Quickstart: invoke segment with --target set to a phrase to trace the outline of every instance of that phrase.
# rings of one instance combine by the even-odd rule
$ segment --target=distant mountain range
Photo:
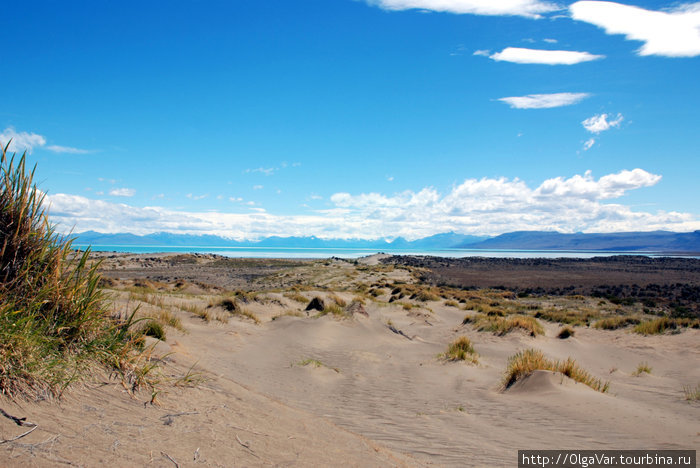
[[[700,252],[700,231],[685,233],[679,233],[663,231],[643,232],[608,233],[582,233],[566,234],[555,232],[531,231],[518,231],[500,235],[480,242],[463,244],[462,248],[485,249],[513,249],[536,250],[574,250],[627,251],[699,252]]]
[[[128,233],[117,233],[113,234],[89,231],[73,235],[76,245],[113,246],[184,247],[246,247],[309,248],[354,248],[383,250],[384,249],[409,249],[416,250],[463,249],[544,250],[585,250],[635,252],[649,251],[666,252],[700,252],[700,231],[681,233],[664,231],[613,233],[580,233],[568,234],[546,231],[520,231],[503,234],[495,237],[466,235],[449,232],[411,241],[400,237],[390,241],[384,239],[374,240],[352,239],[322,239],[314,236],[308,237],[269,237],[256,241],[239,241],[211,235],[190,235],[166,233],[157,233],[141,236]]]

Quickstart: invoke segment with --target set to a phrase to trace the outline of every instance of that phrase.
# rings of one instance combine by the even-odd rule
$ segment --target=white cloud
[[[57,145],[50,145],[45,147],[47,150],[58,153],[79,154],[87,154],[91,152],[88,150],[80,149],[72,147],[63,146]]]
[[[487,56],[487,58],[490,54],[491,53],[490,50],[477,50],[475,51],[474,51],[473,55],[478,56]]]
[[[488,57],[497,61],[503,61],[524,64],[571,65],[591,61],[604,58],[604,56],[591,54],[587,52],[556,50],[547,50],[507,47],[503,51],[492,54]]]
[[[7,127],[0,135],[0,145],[4,149],[8,142],[10,143],[8,150],[11,153],[18,153],[25,152],[31,154],[34,148],[44,146],[46,143],[46,138],[35,133],[22,132],[18,132],[12,127]]]
[[[549,38],[546,38],[542,40],[544,41],[544,42],[552,44],[558,43],[558,40]]]
[[[602,114],[595,115],[586,119],[582,123],[583,127],[589,132],[596,134],[600,133],[614,127],[619,127],[623,120],[623,116],[618,113],[616,117],[612,120],[608,120],[611,115],[604,113]]]
[[[490,15],[511,15],[538,18],[544,13],[555,11],[561,9],[556,4],[538,0],[366,0],[371,5],[375,5],[387,10],[399,10],[418,9],[461,14]]]
[[[572,4],[569,8],[571,15],[574,19],[590,23],[604,29],[607,34],[624,34],[628,40],[640,41],[644,43],[637,53],[642,56],[655,55],[673,57],[691,57],[700,55],[700,3],[687,4],[668,11],[647,10],[639,7],[612,2],[600,1],[579,1]]]
[[[596,180],[590,172],[566,178],[559,177],[546,180],[533,189],[519,179],[494,178],[468,179],[443,195],[430,186],[417,192],[406,191],[390,195],[378,193],[336,193],[330,198],[333,207],[306,215],[282,216],[256,210],[243,213],[187,212],[155,207],[142,208],[90,199],[79,195],[58,194],[48,196],[50,216],[62,232],[94,230],[101,232],[129,232],[143,234],[162,231],[195,234],[213,234],[238,239],[253,239],[268,236],[309,236],[347,238],[392,238],[399,236],[414,239],[452,230],[472,234],[498,234],[509,231],[555,229],[564,232],[603,232],[665,229],[679,231],[700,230],[700,220],[690,213],[634,211],[624,204],[610,202],[633,190],[654,186],[662,177],[637,168],[605,175]]]
[[[204,199],[208,197],[208,194],[197,195],[191,194],[193,193],[189,193],[185,196],[188,198],[196,201],[199,200]]]
[[[255,185],[251,188],[253,188],[253,190],[260,190],[264,188],[264,186],[262,185]]]
[[[583,149],[584,151],[588,151],[591,147],[593,147],[596,142],[597,141],[593,138],[590,138],[584,142]]]
[[[555,93],[553,94],[533,94],[524,96],[499,98],[498,100],[509,104],[511,108],[524,109],[531,109],[552,108],[571,105],[575,104],[591,95],[587,93]]]
[[[246,168],[245,173],[261,173],[267,176],[273,175],[273,173],[280,169],[273,167],[266,168],[262,167],[258,167],[258,168],[251,169],[247,169]]]
[[[111,190],[110,189],[109,195],[113,196],[126,197],[133,197],[136,193],[135,189],[127,188],[116,188]]]
[[[58,153],[81,154],[88,154],[90,151],[67,146],[53,145],[46,146],[46,138],[40,134],[25,132],[18,132],[12,127],[7,127],[0,135],[0,145],[3,149],[10,141],[8,151],[12,153],[17,153],[26,152],[30,155],[36,147],[45,147],[47,150]]]

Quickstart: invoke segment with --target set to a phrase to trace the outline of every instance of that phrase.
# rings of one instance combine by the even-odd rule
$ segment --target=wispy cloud
[[[561,8],[553,3],[537,0],[411,0],[365,0],[371,5],[375,5],[387,10],[400,10],[417,9],[460,14],[491,15],[504,15],[521,16],[533,18],[539,18],[542,14],[558,10]]]
[[[4,148],[10,142],[8,150],[13,153],[17,153],[26,152],[31,154],[35,148],[45,147],[48,150],[57,153],[80,154],[85,154],[90,153],[90,151],[67,146],[53,145],[46,146],[47,141],[45,137],[39,134],[22,131],[18,132],[12,127],[7,127],[0,135],[0,145]]]
[[[390,238],[401,236],[413,239],[451,230],[473,234],[498,234],[509,231],[555,229],[565,232],[603,232],[662,229],[684,231],[700,229],[700,220],[691,213],[634,211],[630,206],[612,202],[630,191],[655,186],[662,177],[638,168],[605,175],[597,179],[589,172],[569,177],[558,177],[546,180],[536,187],[529,187],[523,180],[502,178],[467,179],[444,194],[429,186],[417,192],[406,191],[389,195],[378,193],[336,193],[330,198],[331,208],[317,211],[309,215],[277,215],[267,212],[251,212],[239,213],[178,211],[157,207],[137,207],[86,198],[78,195],[56,194],[48,196],[50,217],[64,231],[132,232],[138,234],[163,231],[196,234],[213,234],[240,239],[252,239],[268,236],[308,236],[351,238]]]
[[[199,200],[207,198],[209,195],[207,194],[195,195],[191,193],[189,193],[185,196],[188,198],[196,201]]]
[[[619,127],[623,120],[623,116],[618,113],[614,119],[608,120],[611,115],[604,113],[602,114],[595,115],[586,119],[582,123],[583,127],[589,132],[596,134],[609,130],[610,128]]]
[[[258,167],[258,168],[251,169],[247,169],[243,172],[248,173],[261,173],[267,176],[274,174],[277,170],[278,172],[279,168],[273,167],[266,168],[262,167]]]
[[[490,55],[491,51],[489,50],[477,50],[473,52],[473,55],[478,56],[484,56],[488,57]]]
[[[63,146],[57,145],[50,145],[45,147],[48,150],[56,153],[79,154],[88,154],[92,151],[88,150],[80,149],[72,147]]]
[[[578,1],[569,6],[569,11],[574,19],[590,23],[604,29],[607,34],[624,34],[628,40],[640,41],[644,43],[637,53],[642,56],[655,55],[673,57],[691,57],[700,55],[700,3],[686,4],[671,10],[663,11],[647,10],[639,7],[604,1]]]
[[[253,190],[260,190],[264,188],[264,186],[262,185],[255,185],[251,188],[253,188]]]
[[[588,93],[555,93],[553,94],[532,94],[524,96],[498,98],[498,100],[507,103],[511,108],[524,109],[533,109],[554,108],[576,104],[591,95]]]
[[[23,132],[18,132],[12,127],[7,127],[0,135],[0,145],[4,148],[9,143],[8,151],[15,153],[23,152],[32,153],[34,148],[44,146],[46,143],[46,139],[41,135],[35,133]]]
[[[596,142],[595,138],[590,138],[584,142],[583,149],[585,151],[587,151],[594,146]]]
[[[572,65],[604,58],[604,55],[595,55],[587,52],[556,50],[544,50],[523,48],[507,47],[503,51],[495,53],[489,56],[492,60],[512,62],[522,64]]]
[[[124,197],[132,197],[135,195],[136,191],[135,189],[127,188],[116,188],[109,191],[109,195],[113,196]]]

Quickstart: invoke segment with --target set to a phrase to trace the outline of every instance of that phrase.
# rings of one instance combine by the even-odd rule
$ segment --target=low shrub
[[[562,339],[568,339],[569,337],[573,337],[575,334],[575,330],[568,326],[564,326],[559,332],[557,336],[557,338]]]

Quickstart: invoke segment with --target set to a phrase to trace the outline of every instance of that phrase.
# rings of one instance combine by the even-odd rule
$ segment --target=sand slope
[[[265,292],[260,299],[242,298],[245,308],[260,319],[260,323],[206,305],[222,299],[201,285],[201,292],[165,290],[157,300],[143,296],[142,314],[154,313],[161,306],[177,313],[187,333],[168,328],[168,342],[157,345],[165,357],[164,376],[176,381],[191,366],[208,379],[194,388],[162,385],[161,406],[150,405],[148,392],[130,397],[117,382],[98,376],[87,386],[70,391],[59,404],[0,401],[6,411],[39,424],[39,429],[21,440],[0,445],[1,466],[176,466],[442,466],[514,466],[518,449],[696,449],[700,444],[700,402],[684,400],[683,385],[696,386],[700,381],[700,330],[685,329],[675,334],[641,336],[626,330],[604,331],[579,325],[574,337],[564,340],[556,338],[560,325],[542,321],[546,334],[535,338],[517,331],[501,337],[463,324],[465,311],[440,301],[389,303],[388,291],[364,294],[367,316],[356,314],[349,318],[303,312],[305,301],[316,296],[350,303],[356,292],[332,292],[334,285],[413,280],[408,270],[332,261],[326,264],[309,264],[257,278],[256,282],[284,287],[307,275],[319,290],[304,289],[300,302],[281,290]],[[573,358],[592,375],[611,382],[611,391],[605,395],[555,373],[540,371],[503,392],[500,387],[508,357],[525,348],[537,348],[553,359]],[[479,355],[479,365],[446,361],[438,356],[461,334],[470,338]],[[198,304],[207,312],[226,315],[227,323],[204,320],[186,308]],[[0,419],[0,440],[19,434],[19,428],[4,418]],[[123,291],[114,307],[123,307],[135,298]],[[651,367],[651,374],[633,375],[641,362]],[[236,264],[236,280],[244,281],[243,270]]]
[[[442,466],[479,465],[512,465],[519,448],[603,448],[616,449],[649,448],[686,448],[698,446],[700,407],[682,400],[682,384],[700,380],[699,332],[691,329],[675,336],[643,337],[627,333],[580,329],[575,339],[561,340],[553,337],[559,327],[548,325],[548,337],[533,338],[517,333],[502,337],[472,331],[460,323],[463,314],[435,306],[436,313],[427,318],[408,317],[405,313],[369,305],[370,319],[337,320],[330,317],[314,319],[285,317],[237,335],[234,340],[214,339],[201,361],[255,390],[328,419],[341,426],[424,461]],[[526,382],[519,388],[502,393],[498,387],[508,356],[526,347],[538,347],[554,359],[575,358],[585,369],[612,382],[611,394],[601,394],[561,376],[533,376],[539,383]],[[462,333],[470,337],[481,356],[479,366],[445,362],[436,357],[452,339]],[[642,360],[653,367],[652,375],[630,376]],[[385,325],[388,319],[414,340],[396,334]],[[317,360],[324,366],[302,365],[307,360]]]

